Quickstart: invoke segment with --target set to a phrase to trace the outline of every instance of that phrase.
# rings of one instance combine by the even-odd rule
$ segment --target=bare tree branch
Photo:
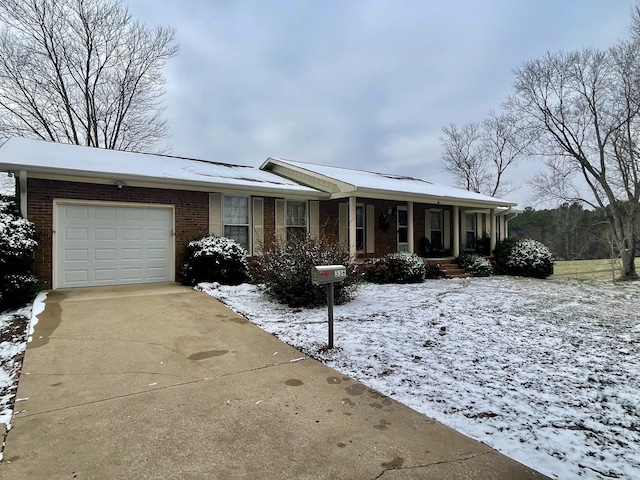
[[[179,48],[173,44],[174,30],[164,27],[149,28],[133,20],[120,0],[0,0],[0,137],[29,136],[53,141],[124,150],[151,151],[158,149],[158,143],[168,136],[167,126],[163,118],[164,79],[162,73],[165,62],[177,54]]]
[[[517,119],[508,112],[498,114],[493,110],[482,123],[470,123],[459,127],[453,123],[443,128],[440,139],[444,149],[442,168],[453,175],[457,185],[468,190],[493,196],[505,195],[514,190],[504,179],[504,173],[510,166],[519,163],[527,154],[527,150],[531,142],[529,130],[522,128]]]

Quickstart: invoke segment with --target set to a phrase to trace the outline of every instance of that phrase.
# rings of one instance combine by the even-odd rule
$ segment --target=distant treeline
[[[515,218],[509,222],[509,236],[516,238],[532,238],[545,244],[553,253],[556,259],[564,260],[611,258],[619,254],[612,242],[610,228],[605,219],[605,213],[602,209],[586,210],[578,203],[570,204],[566,203],[557,208],[548,210],[538,210],[528,207]]]

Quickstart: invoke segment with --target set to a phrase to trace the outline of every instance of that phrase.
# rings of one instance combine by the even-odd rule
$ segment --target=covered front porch
[[[508,236],[508,222],[517,203],[412,177],[341,168],[273,158],[268,158],[260,168],[328,194],[329,199],[320,199],[318,211],[319,234],[333,238],[348,249],[351,258],[355,259],[401,251],[408,251],[426,257],[456,257],[465,252],[482,250],[488,255],[494,249],[497,242]]]
[[[325,222],[320,231],[326,236],[337,236],[337,240],[348,249],[351,257],[355,259],[402,251],[407,251],[426,258],[454,258],[462,253],[475,252],[488,256],[498,242],[508,236],[508,220],[513,214],[508,207],[483,208],[473,205],[448,205],[444,203],[351,196],[344,199],[320,201],[320,218],[327,220],[338,215],[337,229],[332,221]]]

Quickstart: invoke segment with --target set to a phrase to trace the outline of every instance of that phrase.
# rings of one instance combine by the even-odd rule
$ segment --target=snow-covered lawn
[[[509,456],[554,478],[640,478],[640,285],[541,280],[507,277],[495,277],[458,280],[440,280],[411,285],[360,285],[356,299],[345,306],[335,306],[335,350],[325,351],[327,339],[326,308],[297,310],[269,301],[256,286],[221,287],[202,283],[200,287],[264,329],[332,367],[393,398],[468,435],[489,444]]]

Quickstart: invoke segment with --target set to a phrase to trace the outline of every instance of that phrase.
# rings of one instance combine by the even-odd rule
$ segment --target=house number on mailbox
[[[330,265],[328,266],[319,266],[313,267],[311,274],[312,283],[316,285],[327,284],[327,290],[328,322],[328,348],[330,349],[334,347],[333,334],[333,315],[334,293],[334,282],[342,282],[347,276],[346,267],[342,265]]]

